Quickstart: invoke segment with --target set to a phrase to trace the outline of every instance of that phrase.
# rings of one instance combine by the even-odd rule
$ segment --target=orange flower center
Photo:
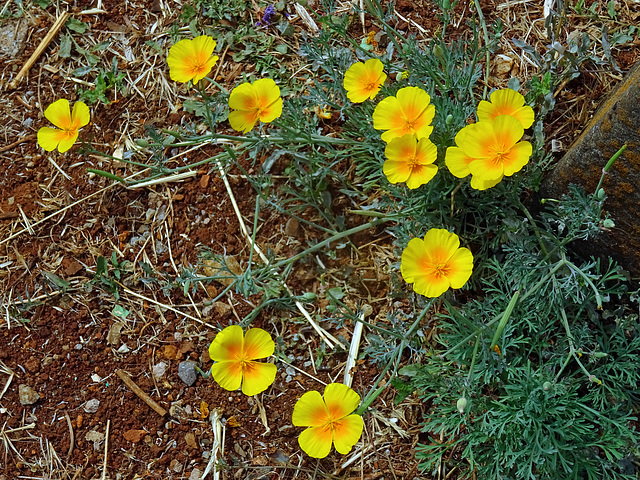
[[[414,157],[410,157],[407,161],[407,163],[410,169],[413,169],[419,166],[419,160],[417,157],[413,156]]]

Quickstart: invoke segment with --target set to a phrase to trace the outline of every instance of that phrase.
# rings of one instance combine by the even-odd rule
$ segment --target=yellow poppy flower
[[[402,137],[392,139],[387,145],[385,149],[385,154],[387,158],[383,166],[383,171],[390,183],[406,182],[408,188],[413,189],[427,183],[434,177],[438,170],[437,166],[433,164],[437,157],[437,148],[428,138],[423,138],[419,140],[413,134],[409,134]]]
[[[532,145],[525,141],[519,142],[523,135],[524,130],[520,122],[511,115],[500,115],[492,122],[478,122],[473,128],[468,130],[461,147],[465,154],[474,159],[469,162],[469,170],[472,175],[482,181],[497,184],[503,176],[510,176],[521,170],[528,162],[532,152]]]
[[[223,388],[230,391],[237,390],[242,384],[242,392],[249,396],[255,395],[267,389],[274,381],[277,369],[274,364],[258,362],[254,360],[268,357],[273,354],[275,345],[271,337],[265,330],[258,328],[250,328],[244,336],[242,329],[239,325],[232,325],[222,330],[215,338],[209,348],[209,357],[216,362],[211,368],[213,379]]]
[[[423,239],[415,238],[411,239],[401,256],[401,274],[405,281],[413,284],[413,290],[417,293],[429,297],[437,297],[450,288],[461,288],[470,278],[473,268],[473,254],[466,248],[459,248],[460,242],[458,236],[444,229],[430,229]]]
[[[363,430],[363,421],[361,416],[352,413],[358,406],[360,402],[360,395],[344,384],[333,383],[326,386],[324,392],[324,398],[316,391],[310,391],[304,394],[295,404],[292,417],[293,426],[309,427],[301,433],[298,440],[301,449],[313,458],[323,458],[328,455],[333,444],[338,453],[347,454],[360,438]]]
[[[60,129],[45,127],[40,128],[37,133],[37,140],[39,145],[46,151],[53,151],[57,147],[59,152],[62,153],[70,149],[77,140],[79,129],[89,123],[90,119],[90,111],[86,104],[80,101],[75,103],[71,112],[69,101],[65,99],[59,99],[48,106],[43,115],[54,125]]]
[[[467,155],[463,149],[458,146],[452,146],[447,148],[445,159],[445,163],[451,174],[458,178],[463,178],[471,174],[469,164],[475,159]],[[476,176],[472,176],[471,183],[471,187],[478,190],[484,190],[492,187],[498,184],[503,177],[502,176],[488,181],[483,180]],[[471,124],[461,129],[458,133],[455,138],[456,145],[464,145],[466,136],[477,124]]]
[[[232,90],[229,99],[229,108],[236,110],[229,113],[229,122],[232,128],[237,131],[248,132],[254,127],[257,121],[268,123],[279,117],[282,113],[283,102],[280,96],[280,90],[275,81],[269,78],[256,80],[253,84],[245,83],[241,84]]]
[[[479,103],[477,110],[478,121],[492,121],[501,115],[510,115],[517,119],[521,124],[524,129],[529,128],[534,123],[534,111],[529,105],[525,105],[525,100],[523,95],[511,89],[501,89],[493,92],[490,97],[490,102],[484,100]]]
[[[219,58],[219,57],[213,54],[216,43],[211,37],[205,35],[190,39],[185,39],[181,40],[171,47],[168,54],[167,61],[170,71],[170,78],[175,81],[185,83],[191,81],[195,84],[209,73]]]
[[[377,105],[372,115],[374,128],[380,130],[386,130],[381,136],[382,140],[388,143],[394,138],[401,137],[410,133],[415,134],[417,138],[428,138],[433,130],[431,123],[435,114],[435,107],[430,104],[430,96],[423,90],[417,87],[405,87],[398,90],[395,97],[391,96],[384,99]]]
[[[370,59],[363,63],[359,62],[352,64],[345,73],[343,81],[343,86],[347,92],[347,96],[350,101],[354,103],[361,103],[368,99],[372,99],[376,96],[387,77],[383,71],[384,67],[383,63],[377,59]]]

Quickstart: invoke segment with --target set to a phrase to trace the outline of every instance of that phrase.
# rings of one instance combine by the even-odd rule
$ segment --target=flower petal
[[[245,363],[245,367],[243,371],[242,392],[246,395],[251,396],[259,394],[265,390],[274,382],[277,370],[277,367],[273,364],[269,363],[253,362]]]
[[[65,134],[65,138],[58,144],[58,151],[61,153],[68,151],[72,147],[76,141],[78,137],[78,131],[76,130],[66,132],[62,132]]]
[[[37,142],[43,149],[47,151],[51,151],[55,150],[59,143],[67,138],[66,134],[63,130],[55,129],[48,127],[43,127],[38,130],[37,135]]]
[[[255,111],[236,110],[229,113],[228,121],[229,121],[231,128],[237,131],[246,133],[252,129],[255,125],[258,119]]]
[[[485,190],[492,187],[496,185],[502,180],[503,176],[498,177],[497,179],[489,180],[481,180],[476,176],[472,176],[470,186],[475,189],[480,190]]]
[[[524,97],[519,93],[511,89],[496,90],[492,93],[490,98],[491,102],[481,101],[478,106],[477,112],[479,121],[493,121],[497,117],[501,115],[510,115],[517,119],[525,129],[530,127],[534,121],[534,111],[530,106],[526,105]]]
[[[405,121],[402,116],[403,112],[396,97],[392,96],[385,98],[376,106],[372,115],[373,125],[376,130],[394,130],[403,128]]]
[[[469,169],[469,163],[474,159],[463,152],[463,148],[452,146],[447,148],[445,156],[445,163],[451,174],[458,178],[463,178],[467,176],[471,173]]]
[[[253,85],[251,83],[245,82],[235,87],[232,91],[229,97],[229,108],[237,110],[254,110],[258,105],[258,100],[256,92]]]
[[[75,131],[82,127],[86,125],[90,122],[90,111],[88,106],[82,101],[79,101],[74,104],[72,113],[71,114],[71,122]]]
[[[232,325],[227,327],[217,334],[209,347],[209,355],[210,359],[217,362],[241,360],[244,346],[244,337],[242,329],[239,325]]]
[[[424,238],[424,246],[426,254],[430,261],[438,264],[447,262],[457,250],[460,244],[459,237],[454,233],[450,232],[445,229],[439,229],[435,228],[428,231]]]
[[[333,442],[337,452],[344,455],[348,454],[352,448],[358,441],[362,435],[363,427],[363,421],[360,415],[353,414],[344,418],[335,424],[335,428],[333,434]]]
[[[432,164],[426,165],[419,165],[413,168],[410,177],[407,179],[406,184],[409,189],[414,189],[426,184],[432,179],[434,178],[438,171],[438,167]]]
[[[522,141],[513,146],[504,160],[504,176],[510,176],[519,171],[527,164],[532,154],[532,145],[526,141]]]
[[[243,376],[242,374],[241,363],[234,361],[223,361],[212,364],[211,373],[214,380],[224,389],[231,391],[237,390],[241,385]]]
[[[43,115],[55,126],[62,129],[72,129],[73,127],[69,102],[67,99],[59,99],[48,106]]]
[[[292,416],[292,424],[295,426],[304,426],[319,427],[325,424],[328,420],[328,413],[325,402],[319,392],[315,391],[309,391],[302,395],[295,405]]]
[[[447,263],[447,277],[451,285],[451,288],[455,288],[455,289],[463,287],[471,276],[473,269],[473,256],[470,250],[464,247],[458,249],[449,260]]]
[[[267,106],[261,113],[259,117],[260,121],[264,123],[269,123],[281,116],[283,107],[283,101],[279,96],[275,101]]]
[[[302,450],[311,457],[316,458],[325,458],[330,453],[332,442],[332,432],[330,428],[326,427],[310,427],[303,431],[298,438],[298,442]]]
[[[393,184],[397,183],[406,182],[409,178],[411,174],[412,170],[407,162],[393,160],[387,159],[383,165],[383,172],[387,178],[389,182]]]
[[[244,354],[248,359],[252,360],[264,358],[271,356],[274,352],[275,344],[268,332],[260,328],[251,328],[246,333],[244,339]]]
[[[353,390],[345,384],[337,383],[331,383],[325,387],[324,394],[324,400],[329,416],[333,420],[343,418],[350,414],[357,408],[360,403],[360,396]]]

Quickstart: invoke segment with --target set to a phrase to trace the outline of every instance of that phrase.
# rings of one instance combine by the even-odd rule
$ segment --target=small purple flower
[[[256,23],[256,26],[261,26],[268,27],[270,24],[273,18],[276,14],[275,4],[270,4],[265,10],[263,15],[262,20]]]

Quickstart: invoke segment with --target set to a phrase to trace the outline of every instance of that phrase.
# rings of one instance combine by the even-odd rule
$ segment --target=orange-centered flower
[[[387,145],[385,149],[385,154],[387,158],[383,166],[383,171],[390,183],[406,182],[408,188],[413,189],[427,183],[434,177],[438,170],[437,166],[433,164],[437,157],[437,147],[427,138],[416,139],[415,135],[408,134],[402,137],[392,139]]]
[[[511,89],[495,90],[490,97],[490,102],[482,100],[479,104],[477,110],[478,121],[492,121],[501,115],[510,115],[517,119],[521,124],[524,129],[529,128],[534,123],[534,112],[532,108],[525,104],[524,96],[517,92]]]
[[[333,383],[326,386],[324,392],[324,400],[318,391],[310,391],[304,394],[295,404],[292,417],[293,426],[309,427],[299,435],[299,446],[310,456],[316,458],[323,458],[328,455],[333,444],[338,453],[347,454],[360,438],[363,430],[363,420],[359,415],[351,413],[359,406],[360,396],[350,388],[343,384]]]
[[[283,102],[280,96],[280,89],[272,79],[268,78],[256,80],[253,84],[245,83],[241,84],[232,90],[229,99],[229,108],[236,110],[229,113],[229,122],[232,128],[237,131],[247,132],[251,130],[259,120],[264,123],[268,123],[279,117],[282,113]]]
[[[430,96],[423,90],[417,87],[405,87],[398,90],[397,95],[383,99],[376,107],[372,115],[374,128],[380,130],[386,130],[381,136],[382,140],[388,143],[394,138],[401,137],[410,133],[415,134],[417,138],[428,138],[433,129],[431,123],[435,114],[435,107],[430,104]]]
[[[80,101],[75,103],[71,112],[69,101],[65,99],[60,99],[49,105],[43,115],[54,125],[60,129],[47,127],[43,127],[38,130],[37,137],[38,144],[46,151],[53,151],[57,147],[60,153],[64,152],[70,149],[77,140],[79,129],[89,123],[90,119],[90,111],[86,104]]]
[[[223,388],[230,391],[237,390],[242,384],[242,392],[246,395],[255,395],[267,389],[274,381],[277,369],[275,365],[268,363],[256,362],[255,360],[267,357],[273,354],[275,345],[271,337],[265,330],[258,328],[250,328],[244,336],[242,329],[239,325],[232,325],[222,330],[215,338],[209,348],[209,356],[215,362],[211,369],[214,380]]]
[[[445,159],[445,163],[452,175],[459,178],[463,178],[467,176],[471,173],[469,165],[474,159],[465,153],[465,151],[458,145],[464,145],[466,137],[470,130],[476,128],[476,124],[466,126],[459,131],[455,138],[455,142],[457,146],[452,146],[447,148]],[[471,183],[471,187],[478,190],[484,190],[492,187],[496,185],[502,180],[502,176],[490,181],[482,180],[476,176],[472,176]]]
[[[204,35],[191,39],[185,39],[178,42],[170,48],[167,59],[170,71],[170,77],[172,80],[184,83],[191,81],[195,84],[209,73],[219,57],[212,54],[217,44],[211,37]]]
[[[450,288],[461,288],[470,278],[473,268],[473,255],[467,248],[460,248],[459,236],[444,229],[430,229],[423,239],[415,238],[411,239],[401,256],[401,273],[405,281],[413,284],[413,290],[417,293],[429,297],[437,297]]]
[[[343,81],[343,86],[347,92],[347,96],[350,101],[355,103],[359,103],[363,102],[367,99],[373,99],[388,76],[383,72],[384,67],[383,63],[377,59],[370,59],[363,63],[361,62],[354,63],[345,73]]]
[[[510,176],[521,170],[528,162],[532,152],[532,145],[525,141],[520,142],[524,132],[522,125],[515,117],[508,115],[500,115],[493,122],[487,121],[481,121],[469,128],[465,137],[459,146],[467,156],[472,158],[468,165],[470,173],[479,180],[490,183],[498,183],[503,176]]]

